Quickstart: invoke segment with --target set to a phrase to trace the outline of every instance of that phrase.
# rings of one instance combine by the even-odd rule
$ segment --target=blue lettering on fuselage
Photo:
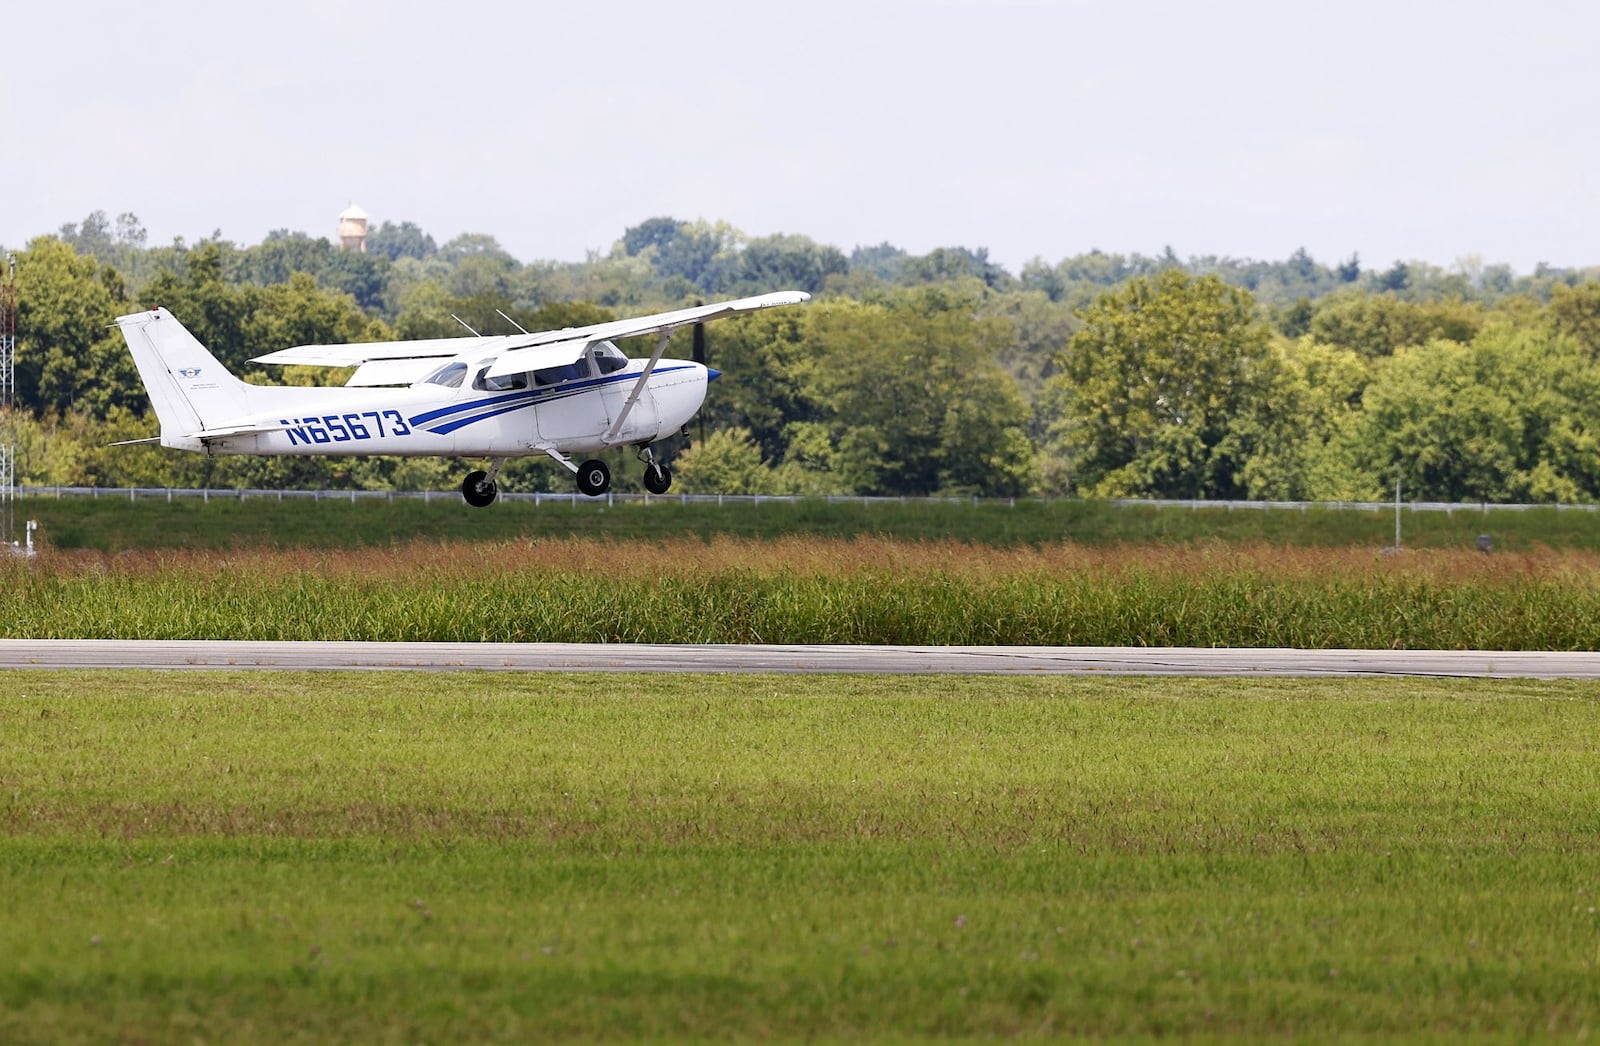
[[[412,429],[397,410],[383,410],[290,419],[280,419],[291,446],[357,442],[378,438],[411,435]]]

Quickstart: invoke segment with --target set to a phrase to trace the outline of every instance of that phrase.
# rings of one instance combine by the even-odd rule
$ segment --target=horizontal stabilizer
[[[107,445],[113,447],[144,445],[159,445],[161,441],[159,436],[114,442]]]
[[[292,426],[286,421],[263,421],[261,422],[247,422],[210,428],[189,434],[187,438],[205,440],[226,438],[236,436],[282,431]]]

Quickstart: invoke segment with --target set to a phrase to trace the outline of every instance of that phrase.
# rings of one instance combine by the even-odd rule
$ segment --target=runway
[[[1217,676],[1395,676],[1600,679],[1600,652],[1522,652],[1089,647],[971,647],[583,644],[50,640],[0,640],[0,669],[221,669],[833,674],[1162,675]]]

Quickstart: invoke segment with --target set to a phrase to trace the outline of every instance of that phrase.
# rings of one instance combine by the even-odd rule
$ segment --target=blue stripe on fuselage
[[[413,415],[409,420],[411,424],[441,434],[455,431],[473,422],[507,413],[521,407],[547,402],[588,391],[606,384],[638,379],[639,374],[635,373],[613,374],[569,384],[515,392],[502,396],[474,400]],[[430,422],[465,412],[475,412],[472,417],[454,420],[440,427],[429,427]],[[688,364],[673,367],[657,368],[652,375],[686,369]]]

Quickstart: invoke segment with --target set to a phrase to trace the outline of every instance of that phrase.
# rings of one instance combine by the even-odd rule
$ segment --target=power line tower
[[[15,522],[17,452],[14,416],[16,408],[16,306],[15,255],[7,255],[6,270],[0,280],[0,551],[12,549],[18,540]]]

